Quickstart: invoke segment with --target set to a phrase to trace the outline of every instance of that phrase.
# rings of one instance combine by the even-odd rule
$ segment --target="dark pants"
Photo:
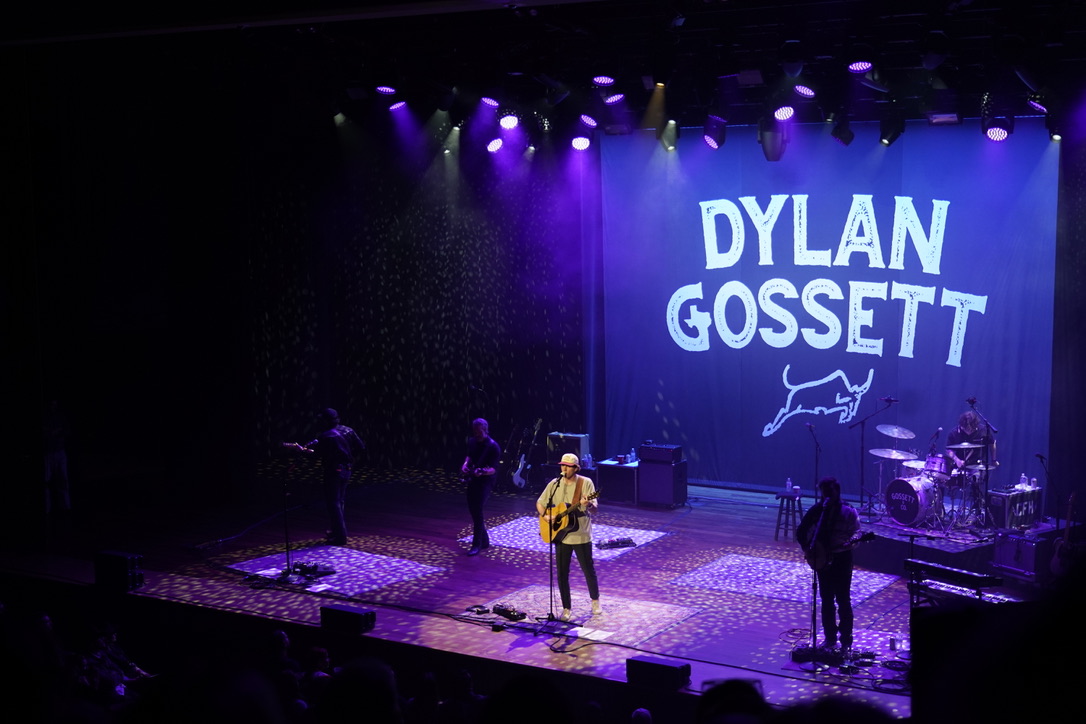
[[[334,545],[345,545],[347,537],[344,514],[346,491],[351,475],[351,465],[340,465],[324,473],[324,493],[330,528],[330,542]]]
[[[833,554],[830,559],[829,565],[817,573],[822,608],[821,617],[825,638],[828,643],[836,643],[839,636],[842,646],[851,647],[853,640],[854,618],[850,592],[853,569],[853,552],[850,550]]]
[[[484,516],[484,506],[490,496],[494,481],[494,476],[482,476],[473,478],[468,482],[466,494],[469,511],[472,519],[473,531],[472,548],[484,548],[489,546],[489,535],[485,525]]]
[[[592,550],[592,542],[573,545],[561,543],[555,544],[558,585],[563,609],[571,609],[571,595],[569,578],[572,556],[575,551],[580,568],[585,577],[590,599],[595,600],[599,599],[599,591]]]

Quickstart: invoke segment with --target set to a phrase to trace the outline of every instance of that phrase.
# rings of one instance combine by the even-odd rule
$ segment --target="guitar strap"
[[[574,493],[573,502],[570,506],[575,505],[581,500],[583,479],[580,475],[578,475]]]

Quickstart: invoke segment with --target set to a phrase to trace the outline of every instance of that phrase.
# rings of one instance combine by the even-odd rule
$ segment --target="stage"
[[[778,708],[835,693],[874,704],[899,718],[911,716],[910,594],[903,560],[940,554],[939,562],[988,573],[993,546],[915,540],[922,553],[900,550],[890,528],[871,522],[879,538],[858,555],[853,590],[856,619],[855,652],[863,656],[862,666],[845,669],[795,655],[811,645],[812,575],[787,535],[774,540],[778,504],[772,493],[690,486],[687,504],[671,509],[604,504],[595,522],[597,540],[622,543],[596,549],[603,613],[593,617],[578,568],[572,570],[573,618],[568,624],[550,620],[558,608],[549,594],[548,547],[540,541],[532,492],[502,485],[486,507],[493,545],[475,558],[467,556],[468,516],[456,474],[447,471],[359,471],[349,492],[347,546],[326,546],[322,506],[305,502],[314,492],[310,481],[288,494],[285,515],[279,495],[242,508],[213,509],[183,500],[142,501],[138,509],[104,502],[94,510],[79,511],[70,534],[35,545],[15,546],[2,557],[4,570],[23,581],[29,597],[36,581],[54,591],[59,585],[81,591],[72,601],[104,588],[94,554],[107,551],[137,560],[144,584],[123,595],[125,611],[154,610],[156,620],[183,620],[185,611],[292,628],[292,639],[326,642],[334,656],[361,648],[392,662],[408,694],[421,675],[439,665],[476,670],[476,689],[485,693],[520,668],[574,675],[585,689],[614,687],[615,707],[662,706],[660,696],[694,699],[708,682],[732,678],[756,679],[770,704]],[[320,628],[322,606],[374,613],[372,631],[330,643]],[[629,658],[661,659],[689,679],[658,690],[626,686]],[[144,666],[166,671],[177,652],[156,652],[153,640],[184,646],[185,637],[175,630],[168,636],[140,632],[137,648]],[[1030,586],[1022,585],[1015,601],[1031,598]]]

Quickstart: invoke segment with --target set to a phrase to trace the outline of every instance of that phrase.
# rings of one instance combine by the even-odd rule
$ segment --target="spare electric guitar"
[[[571,506],[565,503],[559,503],[549,509],[552,517],[549,522],[545,517],[540,516],[540,531],[543,541],[547,543],[560,542],[569,533],[576,531],[579,526],[579,518],[583,513],[581,505]],[[585,497],[585,500],[591,500],[599,497],[599,490]]]
[[[522,442],[517,470],[512,473],[512,481],[515,486],[519,488],[524,488],[527,483],[527,471],[530,465],[527,461],[531,452],[534,448],[536,441],[542,422],[542,418],[538,418],[535,423],[531,439],[526,448]]]
[[[1066,574],[1071,567],[1074,550],[1069,540],[1074,502],[1077,493],[1073,492],[1069,498],[1066,523],[1063,537],[1054,541],[1053,556],[1050,562],[1050,569],[1053,575],[1060,576]]]
[[[819,541],[815,541],[813,545],[805,552],[804,556],[807,563],[812,570],[816,572],[823,570],[828,566],[831,556],[827,551],[824,544]],[[874,532],[869,531],[855,536],[847,542],[848,548],[853,548],[862,543],[874,540],[875,536]]]

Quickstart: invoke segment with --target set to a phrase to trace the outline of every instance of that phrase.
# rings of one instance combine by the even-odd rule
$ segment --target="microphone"
[[[941,433],[943,432],[943,428],[939,427],[933,435],[931,440],[936,440]]]
[[[898,403],[899,401],[898,399],[888,396],[879,398],[881,401],[889,404]]]
[[[1046,459],[1044,455],[1040,453],[1035,453],[1035,457],[1043,461]]]
[[[815,426],[811,423],[805,423],[805,425],[808,429],[813,430]]]
[[[967,404],[971,405],[969,406],[973,406],[977,403],[977,398],[973,397],[970,397],[966,399]]]

